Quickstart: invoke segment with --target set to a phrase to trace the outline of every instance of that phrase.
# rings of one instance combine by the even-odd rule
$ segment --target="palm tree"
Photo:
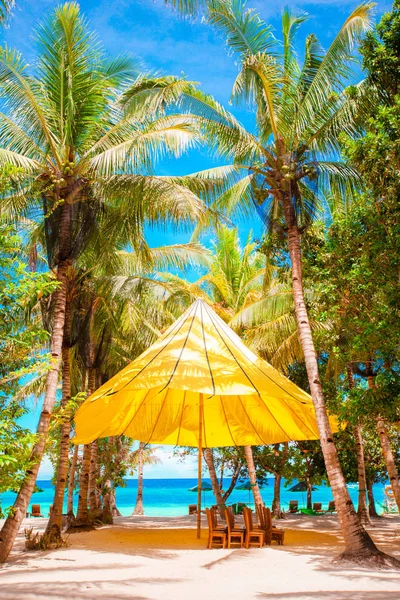
[[[256,244],[251,241],[251,232],[245,246],[242,251],[237,230],[221,227],[217,232],[217,240],[214,244],[214,254],[211,261],[210,270],[202,279],[202,283],[208,290],[217,310],[221,316],[231,324],[233,319],[242,309],[251,307],[262,297],[266,276],[269,270],[266,264],[265,257],[256,251]],[[245,446],[244,451],[255,504],[262,504],[262,498],[257,482],[255,465],[251,446]],[[222,499],[217,480],[210,471],[211,479],[213,483],[214,493],[220,502]],[[211,450],[206,450],[207,454],[207,463],[212,470],[213,458]]]
[[[221,34],[231,52],[236,54],[240,70],[233,87],[233,101],[245,101],[256,108],[257,134],[250,145],[240,138],[232,123],[222,127],[217,122],[208,126],[210,140],[224,155],[233,157],[236,165],[246,174],[240,186],[236,180],[230,190],[213,203],[213,208],[249,206],[249,200],[261,215],[267,227],[275,237],[286,240],[292,268],[292,286],[296,317],[328,475],[334,496],[345,544],[344,559],[378,562],[388,560],[378,550],[360,523],[347,490],[329,423],[303,288],[301,246],[302,236],[325,200],[349,198],[359,181],[356,171],[343,162],[340,157],[339,136],[343,132],[353,137],[361,132],[358,117],[365,101],[363,83],[344,87],[356,79],[352,67],[355,46],[359,38],[369,29],[372,4],[367,2],[356,8],[345,21],[329,48],[324,52],[314,34],[307,37],[303,65],[298,62],[294,46],[296,33],[307,15],[294,16],[286,8],[282,18],[282,44],[278,45],[269,27],[254,10],[246,9],[243,0],[208,0],[206,18]]]
[[[139,447],[133,454],[132,458],[134,463],[137,465],[138,479],[138,485],[137,496],[134,510],[132,514],[135,515],[144,515],[143,500],[143,473],[145,465],[150,465],[157,464],[161,462],[159,458],[156,454],[157,448],[147,446],[144,442],[140,442]]]
[[[6,21],[15,5],[15,0],[1,0],[0,3],[0,24],[3,25]]]
[[[186,115],[147,109],[144,114],[139,105],[126,116],[120,103],[120,96],[137,76],[138,64],[130,58],[120,57],[110,61],[104,57],[96,37],[89,31],[76,3],[72,2],[60,6],[38,30],[39,59],[36,72],[32,74],[20,54],[7,48],[0,49],[0,79],[7,113],[0,113],[0,165],[12,164],[25,171],[19,187],[1,200],[1,210],[13,216],[35,216],[45,234],[49,266],[55,273],[59,286],[53,297],[53,311],[51,341],[52,363],[47,376],[46,391],[38,427],[38,437],[32,451],[32,467],[27,473],[13,508],[0,534],[0,563],[7,558],[29,503],[44,450],[51,415],[55,401],[61,361],[65,315],[68,273],[74,262],[96,233],[96,227],[106,209],[109,216],[109,233],[121,247],[128,244],[139,251],[146,252],[142,226],[146,221],[185,224],[200,218],[203,204],[193,191],[179,178],[157,177],[150,172],[158,157],[170,154],[177,156],[195,143],[199,135],[198,126]],[[192,178],[192,186],[202,187]]]

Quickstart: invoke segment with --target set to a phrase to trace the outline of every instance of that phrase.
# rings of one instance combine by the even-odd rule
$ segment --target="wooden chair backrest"
[[[328,510],[335,510],[336,506],[335,508],[335,501],[333,500],[331,501],[329,501]]]
[[[292,508],[298,508],[298,500],[290,500],[289,503],[289,507]]]
[[[235,526],[235,518],[233,508],[234,507],[230,506],[228,507],[227,508],[226,506],[229,517],[232,528],[236,527]]]
[[[247,508],[243,508],[243,515],[244,519],[245,527],[248,532],[251,531],[251,527],[249,519],[248,509]]]
[[[261,504],[256,504],[256,511],[259,522],[261,527],[263,528],[265,527],[264,514],[264,506]]]
[[[40,512],[40,504],[32,504],[32,514],[40,514],[41,510]]]
[[[254,526],[253,522],[252,513],[251,509],[243,507],[243,511],[246,527],[249,531],[253,531],[254,530]]]
[[[265,506],[263,510],[264,516],[265,530],[265,540],[268,545],[270,545],[272,541],[272,517],[270,509],[266,507]]]
[[[206,508],[206,513],[207,517],[208,525],[210,532],[212,532],[214,528],[213,525],[213,521],[212,514],[209,508]]]
[[[215,529],[218,527],[218,523],[217,514],[215,507],[212,507],[210,510],[212,521],[213,529]]]
[[[264,521],[267,529],[272,529],[272,517],[270,509],[267,507],[268,508],[264,508]]]
[[[230,510],[230,507],[225,507],[224,513],[227,524],[229,534],[234,528],[234,522],[232,518],[233,515],[232,514]]]
[[[313,509],[314,511],[318,511],[322,510],[322,503],[320,502],[317,502],[313,503]]]

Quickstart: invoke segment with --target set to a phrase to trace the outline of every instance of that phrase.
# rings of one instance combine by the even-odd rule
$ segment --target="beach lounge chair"
[[[298,500],[290,500],[289,503],[289,513],[296,513],[299,511],[298,504]]]
[[[324,511],[322,509],[322,503],[320,502],[314,502],[313,505],[313,511],[316,513],[323,513]]]
[[[189,515],[196,514],[197,512],[197,505],[195,504],[189,504],[188,507],[188,513]]]
[[[272,517],[271,512],[269,508],[264,507],[263,510],[264,516],[264,520],[266,531],[266,543],[271,545],[272,541],[276,541],[279,545],[283,545],[285,532],[284,530],[273,526],[272,521]]]
[[[333,500],[331,501],[329,501],[329,503],[328,508],[326,512],[329,513],[336,512],[336,510],[335,501]]]
[[[212,511],[208,508],[206,508],[207,521],[208,521],[209,532],[207,548],[210,549],[212,548],[213,544],[217,544],[225,548],[226,546],[227,536],[224,530],[220,529],[214,529],[214,525]]]
[[[40,508],[40,504],[32,504],[32,509],[30,515],[32,517],[44,517],[44,516],[41,512]]]
[[[252,516],[252,511],[248,508],[243,508],[243,512],[246,530],[245,548],[247,549],[251,546],[258,546],[261,548],[263,547],[265,540],[265,532],[262,530],[254,527]]]

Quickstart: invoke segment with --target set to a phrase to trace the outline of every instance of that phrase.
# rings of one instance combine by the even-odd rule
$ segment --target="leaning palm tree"
[[[345,21],[331,45],[325,52],[314,35],[307,36],[303,63],[298,62],[294,45],[297,32],[306,15],[294,16],[286,9],[282,14],[282,42],[279,46],[269,27],[254,10],[246,9],[244,0],[208,0],[206,14],[207,21],[220,32],[230,51],[238,56],[239,72],[233,87],[233,101],[243,101],[256,108],[257,132],[250,147],[238,136],[231,123],[209,125],[210,140],[225,156],[232,156],[238,168],[243,168],[245,175],[241,184],[237,182],[212,205],[232,208],[251,203],[273,235],[286,241],[292,268],[292,286],[296,317],[328,475],[336,503],[345,545],[344,558],[359,561],[384,562],[389,559],[380,553],[359,521],[346,487],[329,423],[303,288],[301,248],[302,236],[327,198],[345,201],[359,184],[357,173],[340,159],[339,134],[355,136],[361,132],[358,117],[362,112],[365,84],[345,86],[355,81],[354,62],[356,42],[369,29],[372,4],[367,2],[356,8]]]
[[[106,240],[123,246],[128,245],[146,254],[143,226],[146,221],[185,224],[200,218],[203,206],[197,195],[178,178],[158,177],[151,173],[157,158],[167,155],[177,156],[195,143],[199,135],[198,126],[189,116],[170,111],[152,109],[141,110],[140,103],[125,116],[119,97],[137,77],[138,63],[123,56],[110,61],[105,58],[96,37],[89,31],[76,3],[61,4],[37,32],[39,55],[36,71],[32,72],[19,53],[8,48],[0,48],[0,83],[5,101],[0,117],[0,165],[12,164],[24,171],[18,185],[0,202],[1,211],[17,218],[30,217],[41,223],[45,236],[49,267],[54,271],[59,285],[53,297],[51,344],[52,360],[48,374],[37,439],[32,451],[32,467],[27,473],[11,512],[0,534],[0,563],[7,558],[31,497],[43,453],[51,415],[55,401],[62,351],[68,274],[71,267],[98,230],[97,225],[107,207],[111,224]]]

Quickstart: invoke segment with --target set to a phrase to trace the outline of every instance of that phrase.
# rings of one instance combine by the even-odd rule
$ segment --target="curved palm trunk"
[[[358,481],[359,485],[358,498],[358,515],[360,520],[363,525],[371,525],[370,519],[367,506],[367,489],[366,480],[365,461],[361,426],[358,424],[354,429],[356,447],[357,459]],[[347,375],[350,389],[354,389],[355,385],[352,368],[349,363],[346,367]]]
[[[378,416],[376,422],[377,430],[388,474],[393,493],[399,511],[400,513],[400,485],[399,476],[395,459],[391,447],[390,440],[386,424],[382,417]],[[373,389],[375,386],[375,379],[367,364],[367,371],[369,368],[369,373],[367,377],[368,385],[369,389]]]
[[[25,517],[34,488],[41,461],[43,456],[52,412],[55,403],[61,360],[65,315],[67,284],[67,274],[70,263],[68,259],[59,263],[57,270],[57,280],[60,284],[58,289],[54,292],[54,307],[53,326],[51,338],[51,352],[52,358],[51,367],[46,379],[46,389],[41,412],[37,429],[38,436],[31,453],[31,465],[26,474],[13,507],[0,533],[0,564],[6,560],[12,548],[13,544],[22,522]],[[64,218],[60,226],[60,238],[70,234],[67,228],[68,220]]]
[[[389,478],[395,500],[400,513],[400,485],[399,476],[394,456],[392,451],[388,432],[385,421],[379,417],[376,422],[377,426],[377,430]]]
[[[79,446],[75,444],[69,474],[68,484],[67,501],[67,512],[69,515],[73,514],[73,495],[75,487],[75,477],[76,469],[78,462],[79,450]]]
[[[373,485],[372,481],[368,480],[367,481],[367,488],[369,507],[369,516],[372,518],[379,518],[379,514],[377,513],[374,496],[373,491]]]
[[[239,460],[235,466],[235,467],[231,477],[231,481],[230,484],[227,489],[223,494],[222,492],[222,488],[220,487],[222,495],[222,502],[225,504],[235,487],[238,480],[241,469],[241,465],[242,466],[240,461]]]
[[[255,505],[259,504],[263,505],[263,502],[260,491],[257,481],[256,471],[254,462],[254,458],[251,446],[245,446],[244,449],[248,472],[254,500]]]
[[[144,456],[144,448],[145,444],[142,442],[140,442],[138,453],[138,486],[136,502],[134,510],[132,514],[135,515],[144,515],[143,500],[143,478]]]
[[[118,508],[117,509],[116,498],[116,490],[114,486],[112,486],[111,489],[110,497],[110,501],[111,511],[112,517],[121,517],[122,515]]]
[[[359,561],[373,557],[376,561],[384,558],[362,525],[359,520],[348,491],[339,460],[330,425],[320,378],[318,364],[303,291],[300,235],[297,225],[293,205],[290,197],[285,197],[283,206],[285,219],[288,231],[288,238],[289,250],[292,267],[292,286],[296,318],[312,397],[315,409],[316,417],[325,464],[330,484],[332,489],[345,548],[340,558]]]
[[[204,455],[207,466],[209,470],[213,491],[217,504],[218,511],[221,517],[221,518],[225,518],[224,511],[225,506],[221,491],[219,484],[214,462],[213,453],[212,448],[204,448]]]
[[[67,481],[69,461],[70,433],[70,420],[68,415],[64,415],[65,421],[62,422],[61,429],[61,435],[55,492],[54,493],[53,506],[46,529],[46,534],[55,529],[55,533],[60,536],[62,529],[62,518],[65,490]],[[65,314],[64,337],[62,352],[62,395],[61,408],[64,410],[71,398],[71,376],[70,351],[69,342],[71,330],[71,304],[67,298]]]

